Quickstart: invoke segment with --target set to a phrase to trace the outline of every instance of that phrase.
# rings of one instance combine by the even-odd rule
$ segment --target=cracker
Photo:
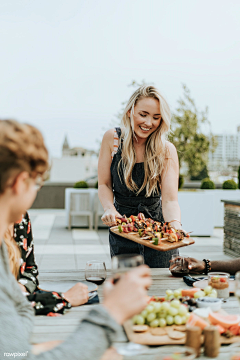
[[[184,325],[174,325],[173,328],[173,330],[176,330],[182,332],[186,332],[186,326]]]
[[[179,340],[184,338],[185,336],[186,335],[182,332],[174,330],[170,330],[169,332],[168,330],[168,334],[169,338],[176,340]]]
[[[148,325],[133,325],[133,331],[139,333],[148,331],[149,328]]]
[[[158,327],[156,328],[150,328],[150,331],[152,335],[157,336],[162,336],[167,335],[167,331],[165,327],[161,328],[162,327]]]

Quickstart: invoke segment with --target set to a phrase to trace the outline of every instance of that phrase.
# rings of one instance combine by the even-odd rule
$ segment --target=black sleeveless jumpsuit
[[[146,197],[146,189],[143,189],[138,196],[132,191],[128,189],[122,175],[122,163],[121,161],[119,172],[118,169],[118,164],[121,159],[122,147],[122,142],[118,148],[117,153],[114,155],[111,166],[111,172],[113,185],[114,199],[114,204],[116,209],[121,215],[125,214],[128,218],[131,214],[136,216],[140,211],[147,217],[149,217],[156,221],[164,221],[162,213],[161,198],[160,188],[158,194],[152,195],[150,197]],[[109,232],[110,249],[111,257],[115,255],[135,253],[141,254],[144,258],[145,264],[152,268],[162,268],[169,267],[169,261],[173,254],[178,254],[178,250],[163,252],[158,251],[126,239],[118,235]],[[136,163],[133,169],[132,178],[140,189],[144,179],[144,163]],[[115,128],[120,139],[121,132],[121,128]],[[121,178],[119,177],[118,171],[120,174]]]

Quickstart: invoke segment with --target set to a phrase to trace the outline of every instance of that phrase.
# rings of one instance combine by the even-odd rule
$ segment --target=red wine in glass
[[[91,282],[97,285],[101,285],[105,280],[105,278],[101,277],[93,276],[89,276],[91,277],[86,278],[86,282],[87,281]]]

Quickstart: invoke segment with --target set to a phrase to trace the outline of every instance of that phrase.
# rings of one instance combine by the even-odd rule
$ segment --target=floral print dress
[[[20,250],[21,256],[21,261],[18,279],[18,282],[26,287],[27,291],[30,293],[27,297],[34,305],[35,315],[59,316],[64,313],[67,309],[71,308],[71,304],[66,300],[62,297],[61,293],[45,291],[38,288],[39,284],[38,277],[38,267],[35,260],[34,251],[34,243],[33,238],[30,218],[28,213],[26,213],[19,222],[14,224],[14,238]]]

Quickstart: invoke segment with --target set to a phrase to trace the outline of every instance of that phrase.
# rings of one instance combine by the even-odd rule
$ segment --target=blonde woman
[[[140,212],[157,221],[173,221],[172,225],[176,228],[181,228],[181,215],[178,200],[178,186],[179,166],[176,147],[165,139],[170,128],[170,109],[165,99],[155,87],[144,85],[137,89],[130,98],[126,106],[122,117],[121,128],[112,129],[106,132],[103,138],[100,152],[98,168],[99,198],[105,211],[102,217],[102,221],[109,226],[115,225],[115,217],[121,215],[136,215]],[[127,240],[110,232],[109,236],[111,256],[129,253],[139,253],[143,255],[147,265],[151,267],[169,267],[170,256],[178,251],[160,252],[155,250]]]

